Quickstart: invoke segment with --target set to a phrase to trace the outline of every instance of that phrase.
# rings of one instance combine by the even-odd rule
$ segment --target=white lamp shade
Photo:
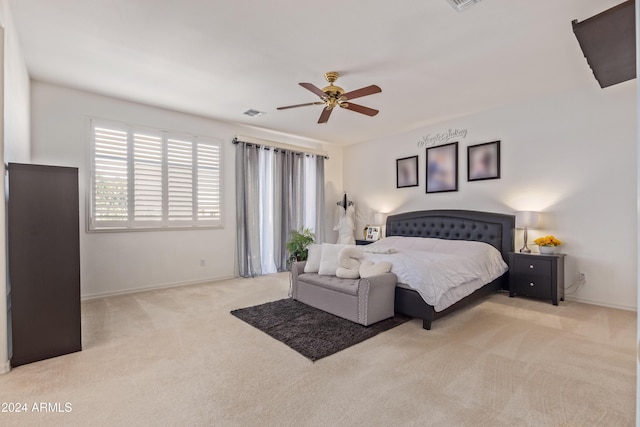
[[[535,229],[539,227],[540,221],[540,216],[538,212],[530,211],[520,211],[516,213],[516,228],[523,229],[521,228]]]

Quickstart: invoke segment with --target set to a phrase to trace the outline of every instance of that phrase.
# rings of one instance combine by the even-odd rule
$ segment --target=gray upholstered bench
[[[346,319],[366,326],[394,316],[394,301],[397,278],[394,273],[386,273],[381,275],[358,279],[344,279],[333,276],[319,275],[315,273],[304,273],[305,262],[297,262],[292,264],[291,270],[292,278],[292,298],[306,304]]]

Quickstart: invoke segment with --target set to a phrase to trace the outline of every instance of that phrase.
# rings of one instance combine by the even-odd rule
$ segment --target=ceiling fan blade
[[[312,92],[321,98],[324,98],[326,95],[323,91],[314,85],[310,83],[299,83],[299,85],[303,87]]]
[[[356,104],[350,103],[345,103],[340,105],[342,107],[356,112],[370,116],[374,116],[378,114],[380,110],[377,110],[367,107]]]
[[[333,110],[326,107],[325,107],[322,112],[318,121],[318,125],[319,124],[327,123]]]
[[[293,108],[308,106],[317,105],[322,105],[325,103],[323,102],[318,102],[320,101],[316,102],[308,103],[293,105],[281,107],[278,107],[277,110],[283,110]]]
[[[345,93],[341,96],[349,100],[381,92],[381,88],[376,85],[371,85],[360,89]]]

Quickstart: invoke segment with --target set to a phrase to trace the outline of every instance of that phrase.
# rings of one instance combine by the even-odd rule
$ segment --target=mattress
[[[426,303],[434,307],[435,311],[441,311],[501,276],[507,271],[507,266],[498,250],[488,244],[481,242],[393,236],[379,241],[366,247],[364,259],[374,262],[387,261],[392,264],[392,271],[398,278],[398,282],[417,291]]]

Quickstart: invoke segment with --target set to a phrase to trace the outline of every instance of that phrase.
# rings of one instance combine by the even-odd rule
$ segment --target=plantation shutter
[[[129,218],[128,213],[128,136],[126,128],[114,126],[93,126],[93,181],[91,198],[92,202],[92,221],[94,225],[107,225],[115,223],[120,226],[125,226]]]
[[[194,185],[193,174],[193,145],[192,141],[173,139],[168,139],[167,148],[168,172],[168,221],[180,221],[193,220],[193,189]]]
[[[137,131],[133,133],[134,198],[134,220],[143,222],[147,221],[156,222],[163,221],[163,187],[162,183],[163,169],[163,147],[162,134],[153,132]]]
[[[91,187],[89,228],[93,230],[124,229],[155,229],[222,226],[221,172],[222,145],[211,139],[174,134],[164,131],[147,129],[99,120],[91,119],[92,142],[91,155]]]
[[[220,160],[220,146],[211,142],[198,140],[197,146],[197,181],[198,185],[197,202],[197,216],[198,220],[207,221],[220,221],[221,217],[221,204],[220,197],[221,193]]]

